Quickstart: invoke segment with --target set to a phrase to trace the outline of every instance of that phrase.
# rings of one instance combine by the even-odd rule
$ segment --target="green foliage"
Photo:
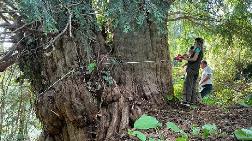
[[[93,12],[92,5],[89,3],[84,1],[74,0],[70,1],[54,0],[49,0],[45,1],[41,0],[20,0],[19,4],[18,2],[18,7],[24,19],[27,23],[31,23],[36,21],[42,24],[43,30],[45,34],[49,33],[50,32],[58,32],[59,30],[63,30],[66,26],[68,22],[70,14],[72,15],[71,21],[77,24],[82,25],[77,28],[77,29],[82,31],[87,37],[91,37],[89,29],[93,29],[98,30],[96,21],[95,20],[95,16],[91,16]]]
[[[186,133],[181,129],[173,122],[167,122],[166,124],[166,128],[176,133],[178,133],[179,137],[176,138],[176,141],[188,141],[190,136],[203,136],[204,138],[208,138],[209,136],[217,133],[217,126],[214,124],[206,124],[201,127],[192,126],[191,131],[191,133]],[[145,115],[142,115],[139,119],[135,121],[133,130],[128,130],[128,134],[132,136],[138,137],[141,140],[146,140],[147,138],[150,140],[148,141],[156,140],[152,137],[150,137],[148,138],[145,134],[136,130],[137,129],[145,130],[152,129],[158,129],[158,127],[161,127],[161,123],[154,117]],[[162,134],[160,134],[158,140],[162,139]]]
[[[146,137],[145,134],[144,134],[139,131],[128,130],[128,134],[132,136],[138,137],[141,141],[146,141]]]
[[[57,32],[58,30],[56,27],[57,22],[55,20],[53,17],[52,13],[47,6],[47,4],[41,0],[21,0],[20,4],[18,5],[20,9],[21,12],[26,19],[28,23],[30,23],[36,21],[42,21],[43,19],[43,24],[44,30],[46,33],[49,32]]]
[[[210,66],[214,71],[213,79],[214,83],[214,91],[211,96],[206,99],[203,99],[204,102],[223,106],[236,103],[248,95],[252,88],[250,84],[245,81],[243,77],[238,77],[241,73],[242,69],[252,62],[251,56],[252,54],[250,37],[252,36],[251,13],[251,1],[238,1],[234,2],[229,0],[225,1],[201,1],[201,3],[194,3],[187,1],[179,0],[174,3],[171,8],[171,13],[169,16],[170,21],[168,25],[169,35],[169,42],[172,58],[178,54],[184,54],[193,43],[194,38],[199,37],[203,37],[205,40],[205,58],[208,62]],[[182,95],[183,82],[181,82],[181,77],[185,74],[180,72],[182,72],[183,68],[178,68],[184,63],[179,63],[173,71],[174,87],[175,95]],[[178,16],[184,17],[183,16],[189,15],[194,18],[186,18],[183,20],[179,20],[171,21]],[[174,14],[176,11],[180,11],[178,15]]]
[[[176,141],[188,141],[188,138],[186,137],[180,137],[176,138]]]
[[[90,63],[89,65],[88,63],[87,70],[88,72],[86,73],[90,74],[94,71],[96,67],[96,63]]]
[[[157,128],[162,126],[160,122],[154,117],[150,116],[143,114],[145,115],[143,115],[138,119],[136,120],[134,124],[134,128],[139,129],[146,129]]]
[[[172,122],[167,122],[166,124],[167,128],[172,130],[173,132],[178,133],[183,137],[179,137],[175,140],[178,141],[184,141],[188,140],[188,135],[174,123]]]
[[[17,66],[12,66],[5,71],[0,74],[0,82],[1,86],[0,91],[0,140],[8,141],[21,140],[19,141],[26,140],[35,140],[38,136],[42,128],[38,120],[35,115],[33,108],[35,100],[35,96],[32,92],[29,84],[25,79],[21,78],[23,74],[20,71]]]
[[[172,122],[167,122],[166,124],[168,129],[170,129],[174,132],[179,133],[183,131],[174,123]]]
[[[146,24],[147,20],[152,21],[157,25],[161,32],[167,32],[164,30],[163,23],[165,22],[168,9],[169,9],[169,3],[165,1],[145,1],[145,2],[138,0],[130,0],[126,1],[120,0],[114,0],[108,1],[100,0],[96,0],[97,8],[98,6],[98,11],[100,11],[104,14],[104,18],[103,22],[109,23],[112,29],[118,28],[119,29],[124,32],[129,32],[135,30],[141,29],[142,25]]]
[[[172,122],[167,122],[167,128],[172,130],[173,132],[178,133],[183,137],[180,137],[176,139],[182,141],[184,140],[188,140],[188,135],[174,123]],[[202,133],[204,138],[208,138],[208,136],[213,134],[217,133],[217,126],[214,124],[206,124],[202,126]],[[201,133],[201,128],[199,127],[192,126],[192,130],[191,135],[196,136],[200,135]]]
[[[143,114],[140,118],[135,121],[134,126],[134,130],[128,130],[128,134],[132,136],[138,137],[141,141],[143,141],[147,140],[147,139],[146,135],[139,131],[135,130],[136,129],[144,130],[151,129],[156,129],[162,126],[162,124],[154,117]],[[155,138],[149,137],[148,141],[155,141]]]
[[[218,99],[217,100],[215,96],[211,95],[208,95],[206,96],[202,99],[202,103],[208,105],[218,105],[222,104],[218,102],[220,101],[222,101]]]
[[[192,129],[192,135],[195,136],[199,135],[200,133],[200,129],[201,131],[200,127],[198,127],[192,126],[191,131]]]
[[[104,79],[106,83],[110,86],[113,84],[113,79],[109,71],[103,71],[103,76],[102,74],[103,81]]]
[[[182,100],[183,96],[182,94],[183,90],[183,86],[184,82],[185,71],[184,71],[183,67],[173,67],[173,82],[174,92],[174,96],[180,100]]]
[[[203,132],[204,137],[207,138],[208,136],[217,132],[217,126],[214,124],[206,124],[202,126]]]
[[[252,95],[248,95],[248,96],[244,98],[240,104],[245,107],[251,107],[252,105]]]
[[[235,137],[239,140],[245,141],[250,140],[252,140],[252,128],[248,129],[242,128],[243,129],[238,129],[234,131],[234,133]]]

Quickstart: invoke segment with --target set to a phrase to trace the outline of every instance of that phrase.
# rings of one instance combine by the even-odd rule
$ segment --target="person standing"
[[[200,93],[202,98],[209,94],[212,90],[212,69],[208,66],[207,61],[203,60],[202,59],[200,66],[203,71],[202,72],[201,81],[200,79],[199,84],[201,88],[201,89]]]
[[[188,64],[186,70],[186,74],[187,72],[186,78],[184,82],[184,87],[183,94],[184,98],[183,103],[185,106],[190,106],[190,104],[196,103],[198,98],[198,96],[196,90],[196,85],[199,74],[200,64],[203,57],[203,46],[204,40],[201,38],[196,38],[195,41],[194,45],[194,49],[192,55],[187,57],[183,57],[185,58],[183,59],[188,61]]]

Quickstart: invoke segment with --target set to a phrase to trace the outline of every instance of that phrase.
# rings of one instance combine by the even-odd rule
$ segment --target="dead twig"
[[[67,31],[68,27],[72,26],[71,25],[70,23],[71,21],[72,15],[69,11],[69,18],[67,23],[65,27],[55,38],[50,41],[48,45],[47,44],[44,50],[47,52],[51,49],[50,48],[54,42],[58,39]],[[71,31],[69,28],[70,32],[69,30],[70,34],[70,38],[72,35]]]

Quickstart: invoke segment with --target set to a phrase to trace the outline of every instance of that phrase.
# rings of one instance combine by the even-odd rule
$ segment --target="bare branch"
[[[66,32],[68,28],[71,24],[70,24],[72,16],[71,12],[70,14],[69,12],[69,18],[67,23],[65,27],[55,38],[51,40],[47,46],[46,46],[44,50],[47,52],[51,49],[50,48],[55,41],[59,38]]]
[[[19,27],[12,32],[14,33],[24,28],[29,25],[33,24],[35,21],[34,21],[30,23],[27,23]]]
[[[180,14],[184,15],[189,14],[184,12],[179,11],[175,11],[177,12],[168,13],[168,16],[177,15],[182,15]]]
[[[69,10],[69,36],[72,37],[72,26],[71,24],[72,20],[71,22],[72,14]]]
[[[4,3],[12,8],[12,9],[17,10],[18,10],[14,5],[13,3],[7,0],[3,0]]]
[[[19,12],[17,11],[8,11],[0,10],[1,15],[3,13],[10,13],[11,14]]]
[[[7,42],[11,43],[15,43],[15,41],[13,40],[0,40],[0,43],[7,43]]]
[[[197,25],[199,25],[203,27],[208,30],[211,30],[207,25],[200,23],[191,19],[188,19],[189,21]]]
[[[4,32],[0,32],[1,35],[8,34],[14,34],[12,32],[8,31],[9,32],[6,31]]]
[[[16,62],[18,54],[15,54],[11,56],[5,61],[0,61],[0,72],[3,72],[4,71],[10,66]]]
[[[11,40],[15,39],[11,36],[12,37],[0,37],[0,40]]]
[[[7,27],[13,27],[13,25],[9,23],[5,22],[7,23],[1,23],[0,26],[1,27],[7,28],[5,27],[9,28]]]
[[[14,52],[14,50],[15,52],[17,48],[21,41],[26,37],[28,36],[25,36],[21,38],[16,44],[11,47],[5,55],[5,56],[0,59],[0,62],[7,61],[7,60]]]
[[[168,22],[171,21],[176,21],[184,19],[190,20],[201,21],[216,21],[216,22],[219,20],[209,17],[207,17],[201,18],[197,16],[185,15],[181,15],[177,16],[178,17],[171,19],[172,18],[168,18]]]
[[[6,23],[10,24],[10,23],[7,19],[7,17],[6,17],[1,13],[0,12],[0,16]]]

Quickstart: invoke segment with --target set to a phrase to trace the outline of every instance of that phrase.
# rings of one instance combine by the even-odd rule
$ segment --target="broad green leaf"
[[[200,133],[200,127],[194,127],[193,125],[192,130],[192,135],[199,135]]]
[[[142,141],[146,141],[146,137],[145,134],[144,134],[139,131],[128,130],[128,134],[132,136],[134,136],[138,138]]]
[[[248,95],[243,101],[239,103],[241,105],[245,107],[251,107],[252,105],[252,95]]]
[[[238,129],[234,131],[234,133],[235,137],[239,140],[245,141],[250,140],[252,140],[252,128],[248,129],[247,129],[241,128],[243,129]]]
[[[189,139],[186,137],[180,137],[176,138],[176,141],[187,141]]]
[[[161,123],[154,117],[150,116],[143,114],[145,115],[142,115],[139,119],[135,121],[134,126],[134,128],[139,129],[145,129],[156,128],[161,126]]]
[[[151,137],[150,136],[149,141],[155,141],[155,139]]]
[[[207,139],[208,136],[217,132],[217,126],[214,124],[206,124],[202,126],[204,137],[206,137]]]
[[[180,133],[182,131],[175,123],[171,122],[167,122],[166,124],[168,129],[170,129],[175,132]]]

